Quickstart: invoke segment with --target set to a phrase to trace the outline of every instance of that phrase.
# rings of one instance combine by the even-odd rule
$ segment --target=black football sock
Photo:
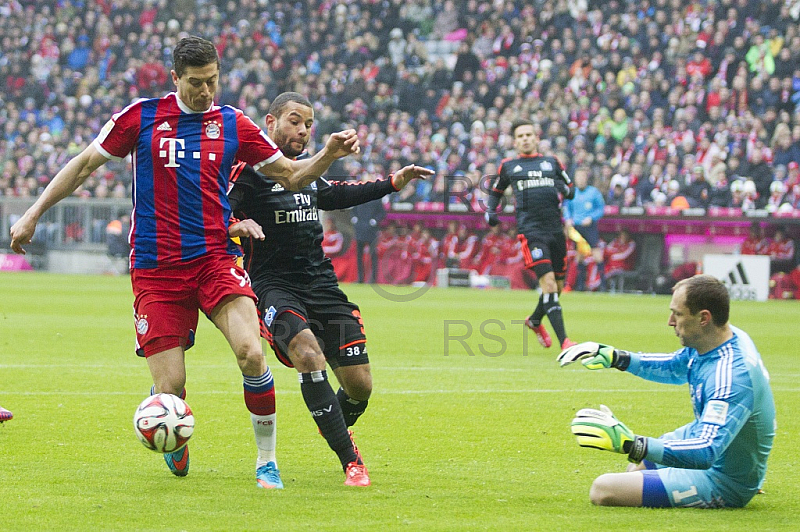
[[[536,307],[530,317],[531,322],[535,326],[539,325],[545,314],[545,309],[543,303],[543,295],[541,293]]]
[[[559,302],[558,295],[559,294],[554,293],[550,294],[543,294],[543,306],[550,322],[559,340],[559,345],[563,344],[564,340],[567,336],[565,329],[562,312],[562,308]]]
[[[337,455],[344,469],[351,462],[359,460],[355,452],[353,444],[347,429],[340,405],[327,379],[326,370],[298,374],[304,400],[316,423],[321,433],[331,448]]]
[[[346,423],[348,427],[353,426],[366,409],[368,405],[368,400],[358,401],[349,397],[341,387],[340,387],[336,395]]]

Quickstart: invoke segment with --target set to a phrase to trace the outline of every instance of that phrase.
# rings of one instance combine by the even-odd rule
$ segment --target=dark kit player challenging
[[[234,173],[234,185],[229,193],[232,210],[241,221],[231,227],[231,236],[241,236],[245,254],[244,263],[259,301],[262,334],[268,341],[281,362],[297,369],[303,398],[321,433],[340,460],[346,476],[345,485],[368,486],[370,482],[367,470],[348,430],[365,410],[372,390],[372,382],[362,318],[358,307],[339,289],[337,278],[331,263],[322,250],[323,230],[317,210],[343,209],[374,200],[401,189],[412,179],[432,175],[433,171],[417,166],[406,166],[388,179],[373,182],[341,183],[320,178],[299,191],[291,192],[275,181],[256,172],[242,163]],[[267,130],[285,156],[293,158],[303,155],[314,121],[314,112],[311,104],[302,94],[282,93],[272,102],[266,120]],[[327,379],[326,359],[341,385],[336,395]]]
[[[563,350],[575,344],[567,336],[559,300],[565,277],[566,239],[562,222],[561,205],[562,199],[570,199],[574,194],[574,185],[561,164],[555,157],[542,155],[537,152],[539,140],[533,122],[526,120],[517,120],[512,126],[517,157],[503,160],[489,191],[486,219],[487,223],[493,226],[499,223],[496,211],[506,188],[511,184],[516,202],[516,218],[518,237],[523,247],[524,267],[533,270],[537,277],[542,291],[537,306],[525,324],[535,332],[540,345],[550,347],[553,343],[541,321],[546,313]]]

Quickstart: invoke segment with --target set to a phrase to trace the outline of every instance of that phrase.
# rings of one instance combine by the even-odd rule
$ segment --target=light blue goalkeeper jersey
[[[680,440],[665,434],[662,438],[648,438],[648,450],[646,459],[663,466],[690,469],[710,469],[727,488],[740,492],[755,492],[763,480],[776,429],[775,408],[767,371],[751,338],[744,331],[732,326],[733,338],[707,353],[699,354],[694,348],[685,348],[670,354],[653,354],[631,353],[631,361],[627,371],[650,381],[673,384],[688,384],[696,420],[677,430],[684,436]]]

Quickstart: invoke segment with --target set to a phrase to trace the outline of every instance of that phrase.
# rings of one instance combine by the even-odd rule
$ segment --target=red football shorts
[[[137,354],[146,357],[178,346],[188,349],[194,343],[194,333],[197,328],[199,309],[207,315],[226,297],[237,294],[257,300],[251,288],[249,276],[235,261],[235,257],[227,255],[198,258],[176,266],[150,269],[133,269],[130,274],[134,297],[134,311]]]

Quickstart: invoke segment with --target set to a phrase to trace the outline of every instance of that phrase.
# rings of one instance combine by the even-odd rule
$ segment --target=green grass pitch
[[[0,273],[0,404],[14,412],[16,418],[0,427],[0,531],[75,530],[168,531],[245,530],[797,530],[800,526],[800,462],[798,452],[800,398],[799,303],[787,301],[733,303],[732,322],[751,333],[771,374],[779,427],[764,489],[745,509],[713,511],[594,508],[588,500],[589,485],[598,474],[623,470],[627,461],[620,455],[577,447],[568,425],[576,410],[605,403],[638,434],[657,435],[688,422],[692,417],[687,388],[655,384],[618,372],[556,367],[556,347],[544,351],[519,323],[532,310],[535,292],[433,288],[414,299],[409,288],[385,287],[380,294],[368,286],[346,285],[342,288],[362,307],[374,377],[374,394],[367,412],[354,429],[373,481],[371,488],[346,488],[340,465],[317,431],[300,395],[295,371],[282,366],[268,353],[277,386],[279,463],[286,489],[268,492],[255,488],[253,431],[243,403],[241,376],[221,334],[202,317],[195,347],[187,353],[188,397],[198,423],[191,443],[193,468],[187,478],[172,477],[160,456],[145,449],[134,437],[131,416],[151,385],[145,362],[133,355],[132,297],[128,278]],[[666,322],[669,297],[570,293],[562,298],[568,330],[573,340],[595,340],[635,350],[672,351],[680,346]]]

